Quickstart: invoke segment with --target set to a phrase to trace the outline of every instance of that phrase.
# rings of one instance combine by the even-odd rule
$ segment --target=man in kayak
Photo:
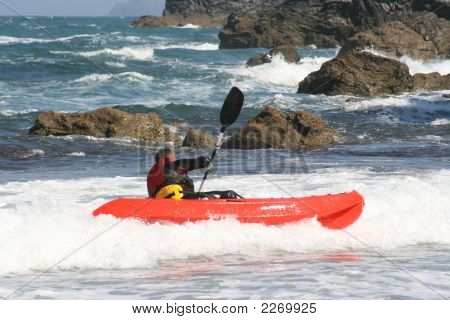
[[[156,153],[155,158],[155,163],[147,175],[147,186],[149,197],[154,198],[177,199],[209,199],[218,198],[227,199],[240,197],[238,194],[230,190],[225,191],[195,192],[193,182],[189,177],[187,173],[190,171],[205,168],[209,166],[211,161],[209,157],[200,157],[196,159],[183,159],[177,160],[175,152],[172,148],[167,146]]]

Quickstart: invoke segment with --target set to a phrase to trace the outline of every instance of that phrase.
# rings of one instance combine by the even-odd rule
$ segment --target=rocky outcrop
[[[406,55],[414,58],[423,59],[433,59],[437,57],[447,58],[447,53],[439,52],[435,44],[431,41],[426,39],[419,33],[409,28],[402,22],[398,22],[387,23],[380,27],[361,32],[349,39],[342,47],[341,53],[346,51],[355,49],[360,50],[368,48],[374,49],[380,52],[399,57]],[[448,35],[450,41],[450,29]]]
[[[413,3],[413,9],[416,10],[426,10],[432,12],[433,12],[439,17],[444,18],[448,20],[450,20],[450,1],[448,0],[414,0]]]
[[[302,150],[308,148],[317,148],[327,146],[335,142],[334,133],[331,129],[327,128],[323,120],[318,116],[305,111],[300,111],[292,112],[286,115],[283,111],[272,107],[267,107],[266,109],[248,121],[246,125],[223,144],[223,148],[234,149],[265,149],[270,148],[292,150]]]
[[[226,20],[226,16],[224,15],[216,16],[212,17],[206,16],[191,16],[187,17],[174,15],[166,15],[162,17],[152,16],[144,16],[137,19],[132,22],[133,27],[179,27],[184,26],[190,24],[197,25],[205,27],[219,27],[223,26]]]
[[[259,10],[265,10],[271,8],[284,2],[284,0],[241,0],[237,1],[223,0],[166,0],[164,15],[175,15],[188,17],[191,16],[211,16],[226,15],[235,12],[243,12]]]
[[[374,96],[388,94],[396,94],[404,92],[442,90],[450,89],[450,76],[442,76],[437,73],[425,75],[421,74],[411,76],[407,65],[393,59],[383,57],[366,52],[352,51],[346,51],[335,58],[323,64],[320,70],[309,75],[299,84],[298,93],[336,95]]]
[[[284,0],[242,0],[238,1],[220,0],[166,0],[165,9],[162,17],[144,16],[132,22],[137,27],[181,26],[188,24],[193,24],[203,26],[222,26],[226,23],[226,18],[230,13],[235,12],[235,13],[259,10],[265,10],[271,8],[284,2]]]
[[[443,76],[437,72],[426,74],[419,73],[413,76],[413,91],[421,91],[421,92],[425,91],[446,90],[450,90],[450,74]]]
[[[385,21],[386,13],[380,5],[371,0],[334,1],[319,0],[315,1],[300,0],[296,1],[287,1],[282,5],[270,10],[262,11],[255,13],[248,13],[237,16],[230,15],[226,24],[219,35],[221,48],[275,47],[281,45],[291,45],[295,47],[303,47],[309,45],[316,45],[320,47],[335,47],[342,44],[347,38],[369,27],[379,25]]]
[[[29,134],[45,136],[52,135],[56,136],[75,135],[79,135],[110,138],[113,137],[130,137],[157,143],[170,142],[181,143],[180,139],[166,127],[156,113],[151,112],[147,114],[132,114],[110,107],[97,109],[93,111],[76,113],[63,113],[50,111],[39,114],[34,125],[29,131]]]
[[[448,32],[450,25],[448,20],[438,18],[436,14],[419,7],[413,7],[413,0],[399,0],[395,1],[379,0],[288,0],[283,5],[264,11],[229,16],[226,24],[219,35],[220,41],[220,48],[274,47],[280,45],[291,45],[297,47],[303,47],[313,45],[324,48],[340,46],[357,33],[380,27],[387,22],[401,21],[410,29],[421,35],[424,41],[431,41],[437,48],[437,52],[448,53]],[[413,36],[414,41],[418,43],[417,35]],[[408,46],[413,47],[414,42]]]
[[[214,148],[215,142],[215,141],[214,137],[207,133],[201,130],[197,129],[190,129],[187,133],[184,140],[182,144],[183,147],[188,147],[202,149],[210,149]]]
[[[275,48],[274,48],[268,52],[257,55],[251,58],[247,61],[246,65],[251,67],[256,66],[263,64],[272,62],[274,56],[278,55],[282,57],[286,62],[291,63],[299,63],[301,58],[298,52],[294,47],[290,46],[280,46]]]

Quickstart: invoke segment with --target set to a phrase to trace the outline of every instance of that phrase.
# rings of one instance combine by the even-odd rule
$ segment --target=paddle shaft
[[[202,192],[204,185],[205,182],[208,176],[209,172],[212,168],[213,162],[216,154],[218,150],[220,150],[222,143],[223,138],[226,127],[222,126],[220,133],[217,138],[216,144],[211,156],[210,163],[206,169],[205,172],[202,182],[198,191],[198,192]]]

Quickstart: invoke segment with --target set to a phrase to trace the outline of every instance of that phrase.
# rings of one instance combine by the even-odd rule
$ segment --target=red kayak
[[[349,193],[298,198],[247,199],[183,200],[158,199],[144,198],[120,198],[105,204],[93,212],[94,217],[103,214],[110,214],[118,218],[131,218],[140,219],[147,222],[170,222],[177,223],[194,222],[208,220],[218,220],[232,218],[244,223],[258,223],[273,225],[295,222],[316,217],[319,222],[324,226],[331,229],[340,229],[348,227],[358,219],[362,212],[364,204],[364,198],[358,192],[354,191]]]

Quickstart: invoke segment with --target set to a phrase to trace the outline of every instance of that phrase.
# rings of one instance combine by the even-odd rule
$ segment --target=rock
[[[422,35],[423,39],[430,41],[435,45],[439,55],[435,58],[442,58],[446,59],[450,58],[450,20],[440,19],[433,13],[429,13],[425,14],[421,13],[412,13],[401,17],[401,21],[412,30]]]
[[[450,75],[441,76],[438,72],[428,74],[424,74],[420,73],[413,76],[413,91],[427,91],[450,90]]]
[[[285,0],[245,0],[235,1],[213,0],[166,0],[165,9],[163,13],[163,17],[144,16],[133,21],[133,26],[140,27],[154,27],[181,26],[191,24],[208,27],[223,26],[225,23],[229,14],[233,12],[237,13],[258,10],[264,10],[280,4]]]
[[[109,107],[87,112],[73,113],[63,113],[50,111],[39,114],[34,125],[29,131],[29,134],[45,136],[52,135],[56,136],[75,135],[81,135],[110,138],[111,137],[130,137],[157,143],[172,142],[181,143],[180,139],[166,127],[156,113],[151,112],[147,114],[132,114],[116,109]]]
[[[271,8],[284,2],[286,0],[243,0],[235,1],[213,0],[166,0],[164,15],[168,14],[188,17],[191,16],[208,16],[227,15],[233,12],[244,12],[256,10],[265,10]]]
[[[151,16],[143,16],[133,21],[132,24],[135,27],[179,27],[191,24],[200,26],[205,27],[219,27],[223,26],[226,20],[226,16],[216,16],[212,17],[206,16],[191,16],[187,17],[175,15],[166,15],[161,17]]]
[[[396,94],[404,92],[420,91],[441,90],[450,89],[449,75],[443,76],[437,73],[427,74],[418,74],[413,77],[410,75],[408,66],[396,60],[379,56],[366,52],[361,52],[353,50],[344,52],[333,59],[323,64],[320,70],[309,75],[299,84],[298,93],[336,95],[373,96],[388,94]]]
[[[450,94],[443,94],[442,97],[448,99],[450,99]]]
[[[449,39],[450,35],[450,29],[449,20],[438,18],[446,16],[444,8],[448,8],[449,0],[428,0],[423,2],[435,4],[423,6],[415,5],[420,1],[406,0],[389,1],[385,0],[289,0],[281,5],[264,11],[241,13],[237,19],[230,15],[225,26],[219,35],[220,41],[220,48],[274,47],[280,45],[291,45],[298,48],[313,45],[324,48],[342,46],[346,41],[357,33],[380,27],[386,23],[398,21],[403,22],[406,27],[423,36],[421,40],[402,25],[403,30],[408,32],[407,36],[412,38],[412,42],[406,46],[413,49],[415,43],[420,44],[423,50],[433,50],[432,43],[437,47],[437,52],[448,56],[450,49]],[[393,41],[393,37],[388,34],[394,30],[390,30],[373,44],[382,44],[382,40]],[[435,14],[431,12],[432,8],[439,9]],[[360,41],[373,39],[366,36]],[[427,37],[432,44],[426,45]],[[404,44],[409,39],[400,39]],[[435,3],[446,4],[440,7]],[[394,34],[402,34],[399,30]],[[362,41],[365,46],[367,41]]]
[[[279,55],[288,63],[300,63],[300,55],[294,47],[290,46],[280,46],[275,48],[270,51],[259,55],[257,55],[248,60],[246,64],[250,67],[272,62],[274,56]]]
[[[343,46],[340,53],[355,49],[360,50],[369,48],[398,57],[406,55],[418,59],[434,59],[440,55],[437,48],[432,41],[425,40],[423,36],[408,27],[403,22],[398,21],[390,23],[386,23],[380,27],[361,32],[350,38]],[[445,58],[444,54],[441,58]]]
[[[450,20],[450,1],[448,0],[414,0],[412,6],[413,10],[425,10],[433,12],[439,17],[444,18],[448,20]]]
[[[341,45],[351,36],[358,32],[384,23],[388,14],[379,3],[373,0],[342,0],[338,1],[322,0],[311,1],[303,0],[291,0],[269,10],[240,14],[238,21],[230,15],[226,24],[219,35],[221,48],[275,47],[281,45],[291,45],[295,47],[304,47],[310,45],[327,48]]]
[[[265,149],[270,148],[292,150],[301,150],[307,148],[315,148],[324,147],[335,142],[334,133],[332,130],[326,127],[324,121],[318,116],[305,111],[300,111],[292,112],[287,115],[281,110],[271,107],[267,107],[266,109],[248,121],[245,126],[224,143],[223,148],[234,149]]]
[[[195,129],[190,129],[187,133],[184,140],[182,144],[183,147],[187,147],[203,149],[210,149],[214,148],[215,142],[215,138],[209,134],[202,131],[203,130]]]
[[[352,51],[348,51],[323,64],[320,70],[309,75],[299,84],[298,93],[316,94],[337,95],[373,96],[385,94],[394,94],[412,90],[412,77],[410,76],[408,66],[396,60],[382,57],[366,52]]]

